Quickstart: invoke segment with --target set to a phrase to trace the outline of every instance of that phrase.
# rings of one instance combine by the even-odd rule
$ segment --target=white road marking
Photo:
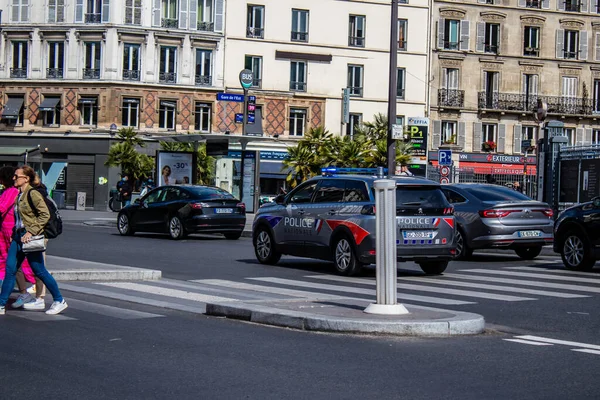
[[[560,276],[545,274],[534,273],[518,272],[499,270],[475,269],[464,269],[460,272],[479,273],[483,274],[500,275],[507,275],[517,277],[528,277],[541,279],[565,281],[585,283],[600,284],[600,279],[583,278],[564,276]]]
[[[128,320],[131,319],[141,319],[148,318],[163,317],[163,315],[155,314],[116,307],[73,299],[69,299],[68,305],[76,309],[116,318]]]
[[[313,283],[284,279],[267,277],[265,278],[247,278],[249,279],[285,285],[303,287],[322,290],[326,290],[359,294],[375,296],[375,289],[366,289],[333,285]],[[474,304],[476,303],[449,299],[425,296],[411,295],[403,293],[399,293],[398,296],[399,299],[439,304],[452,305],[457,305]]]
[[[37,322],[48,322],[59,321],[76,320],[76,318],[69,317],[63,314],[53,315],[48,315],[41,311],[30,311],[17,310],[13,311],[7,311],[6,315],[10,316],[14,316]],[[68,307],[64,312],[68,312]]]
[[[505,341],[513,342],[531,345],[540,346],[551,346],[554,344],[548,343],[537,342],[531,341],[520,339],[502,339]]]
[[[540,272],[555,274],[568,275],[573,275],[584,276],[590,278],[596,276],[600,282],[600,274],[595,273],[591,272],[573,271],[564,269],[546,269],[535,267],[517,266],[519,267],[506,267],[503,269]]]
[[[516,338],[527,340],[556,344],[564,345],[572,347],[577,347],[595,350],[600,350],[600,345],[595,345],[589,344],[570,341],[561,340],[529,335],[525,335],[521,336],[516,336]]]
[[[130,282],[102,282],[96,284],[99,285],[118,288],[128,290],[152,294],[161,296],[177,298],[201,302],[223,302],[238,301],[238,300],[230,298],[201,294],[182,290],[170,289]]]
[[[586,353],[598,355],[600,355],[600,351],[599,350],[581,349],[571,349],[572,351]]]
[[[557,289],[579,291],[595,293],[600,293],[600,288],[567,284],[562,284],[546,282],[531,281],[514,279],[500,278],[485,276],[475,276],[463,274],[457,274],[447,273],[443,275],[447,278],[450,278],[488,282],[504,283],[518,285],[540,287]]]
[[[397,286],[398,289],[412,290],[445,294],[468,297],[482,298],[487,299],[505,301],[515,301],[536,300],[532,298],[520,297],[472,291],[459,290],[455,289],[447,289],[436,287],[398,283]],[[313,276],[309,276],[309,278],[321,279],[334,281],[359,284],[376,285],[376,281],[359,278],[324,275],[317,275]],[[428,283],[430,280],[425,279],[424,282]]]

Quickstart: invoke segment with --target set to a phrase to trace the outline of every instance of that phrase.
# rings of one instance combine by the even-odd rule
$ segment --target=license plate
[[[402,232],[404,240],[405,239],[433,239],[434,237],[434,232],[432,231],[404,231]]]
[[[217,208],[215,210],[217,214],[229,214],[233,213],[233,209],[231,208]]]
[[[541,231],[519,231],[518,233],[518,237],[540,237],[542,233]]]

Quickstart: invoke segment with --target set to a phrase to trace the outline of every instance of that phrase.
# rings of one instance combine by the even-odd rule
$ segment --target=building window
[[[491,151],[495,151],[497,144],[497,126],[494,124],[482,124],[482,150]],[[486,147],[490,145],[492,147]]]
[[[48,23],[60,23],[64,22],[65,0],[48,0]]]
[[[457,123],[454,121],[442,121],[441,128],[441,144],[457,144]]]
[[[564,2],[564,7],[565,11],[570,12],[580,12],[581,10],[581,5],[580,0],[559,0],[557,1]]]
[[[5,124],[13,126],[22,126],[24,118],[24,100],[22,95],[20,96],[8,96],[7,101],[2,110],[2,120]]]
[[[136,25],[141,25],[142,5],[142,0],[126,0],[125,5],[125,24]]]
[[[178,13],[178,0],[162,0],[162,12],[161,27],[166,28],[179,28]]]
[[[405,80],[406,72],[405,68],[398,68],[397,71],[397,94],[396,94],[398,99],[405,99]]]
[[[444,26],[444,49],[449,50],[459,50],[460,42],[460,20],[445,19],[443,20]]]
[[[137,44],[132,44],[124,43],[123,64],[123,80],[140,81],[140,73],[141,67],[140,63],[141,57],[141,46]]]
[[[401,126],[404,127],[405,116],[403,115],[397,115],[396,118],[396,124]]]
[[[64,42],[48,42],[48,67],[46,71],[46,77],[49,79],[62,79],[64,75]]]
[[[79,102],[81,119],[81,125],[95,127],[97,124],[98,111],[97,102],[97,98],[93,97],[88,98],[80,98]]]
[[[304,134],[306,127],[307,112],[305,109],[301,109],[291,108],[290,111],[290,123],[289,132],[290,136],[304,136]]]
[[[252,38],[264,38],[264,6],[254,5],[248,5],[247,12],[247,37]]]
[[[175,130],[176,122],[176,108],[177,104],[176,101],[160,101],[159,106],[159,128],[164,129],[171,130],[171,131]]]
[[[138,128],[139,122],[140,100],[133,98],[124,98],[122,108],[122,125],[125,127],[129,127]]]
[[[594,129],[592,133],[592,141],[591,143],[595,145],[600,145],[600,129]]]
[[[401,51],[406,51],[407,49],[407,29],[408,21],[405,19],[399,19],[398,22],[398,50]]]
[[[564,59],[578,59],[579,49],[579,31],[569,30],[564,30]]]
[[[594,79],[593,84],[593,113],[600,113],[600,79]]]
[[[245,69],[250,69],[253,73],[253,83],[252,87],[257,88],[261,88],[262,78],[262,57],[258,56],[246,55],[244,61]]]
[[[573,98],[577,97],[578,91],[578,78],[574,77],[562,76],[562,96],[566,98]]]
[[[300,91],[304,92],[307,90],[306,73],[306,62],[302,61],[291,61],[290,78],[290,91]]]
[[[211,104],[197,102],[195,106],[195,131],[200,132],[207,133],[211,133],[211,122],[212,108]]]
[[[536,136],[537,128],[534,126],[523,126],[522,129],[522,140],[524,141],[528,140],[531,141],[532,146],[535,146],[536,142]]]
[[[12,9],[11,22],[28,22],[29,0],[12,0]]]
[[[526,56],[531,56],[538,57],[540,49],[539,45],[540,31],[540,27],[526,26],[524,28],[524,47],[523,54]]]
[[[177,67],[177,47],[160,46],[160,51],[159,78],[159,82],[164,83],[176,83],[177,81],[176,67]]]
[[[197,30],[210,32],[214,31],[213,13],[213,9],[212,0],[198,0],[197,19]]]
[[[538,90],[539,76],[535,74],[523,74],[522,81],[522,92],[524,96],[524,109],[530,111],[537,110]]]
[[[85,16],[85,23],[102,23],[102,0],[87,0],[87,8]]]
[[[27,78],[28,64],[28,42],[20,41],[13,41],[12,43],[13,53],[12,66],[10,70],[10,78]]]
[[[84,42],[85,56],[85,63],[83,73],[83,79],[100,79],[101,63],[101,42]]]
[[[366,17],[362,15],[350,15],[349,20],[349,46],[356,47],[365,47],[365,29]]]
[[[484,90],[483,97],[484,108],[493,109],[498,109],[499,91],[499,72],[493,71],[484,71],[483,76],[483,86]]]
[[[362,122],[362,114],[356,113],[350,113],[349,118],[349,123],[346,124],[346,135],[350,136],[352,138],[354,137],[357,127],[359,127]]]
[[[500,24],[485,23],[485,31],[484,48],[484,52],[489,53],[498,54],[499,50],[500,30]]]
[[[55,97],[45,96],[44,99],[40,105],[39,111],[43,113],[43,125],[46,127],[60,127],[60,97]]]
[[[542,0],[526,0],[526,8],[542,9]]]
[[[573,128],[564,128],[564,132],[567,139],[567,145],[571,146],[575,145],[575,129]]]
[[[212,51],[203,49],[196,49],[195,82],[196,86],[212,86]]]
[[[291,41],[307,42],[308,40],[309,11],[305,10],[292,9],[292,24]]]
[[[348,81],[347,83],[349,90],[350,95],[352,96],[363,97],[363,83],[364,67],[361,65],[348,65]]]

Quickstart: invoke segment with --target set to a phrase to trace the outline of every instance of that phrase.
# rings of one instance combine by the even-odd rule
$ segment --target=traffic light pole
[[[397,92],[397,75],[398,31],[398,0],[391,0],[391,23],[390,46],[389,82],[388,111],[387,153],[387,161],[388,175],[394,175],[396,167],[396,145],[393,136],[393,126],[396,122]]]

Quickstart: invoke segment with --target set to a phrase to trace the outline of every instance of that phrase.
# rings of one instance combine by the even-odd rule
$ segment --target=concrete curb
[[[477,314],[442,310],[455,316],[449,318],[405,320],[406,321],[376,319],[367,314],[362,318],[335,317],[281,309],[267,306],[253,304],[229,302],[225,303],[206,303],[206,315],[225,317],[256,323],[302,330],[342,333],[385,334],[404,336],[438,336],[471,335],[483,333],[485,326],[484,317]],[[417,312],[423,308],[415,306],[406,306],[413,312]]]
[[[127,281],[150,280],[160,280],[162,277],[162,272],[159,270],[154,270],[133,268],[130,270],[84,270],[79,271],[73,270],[54,270],[50,272],[57,281]]]

